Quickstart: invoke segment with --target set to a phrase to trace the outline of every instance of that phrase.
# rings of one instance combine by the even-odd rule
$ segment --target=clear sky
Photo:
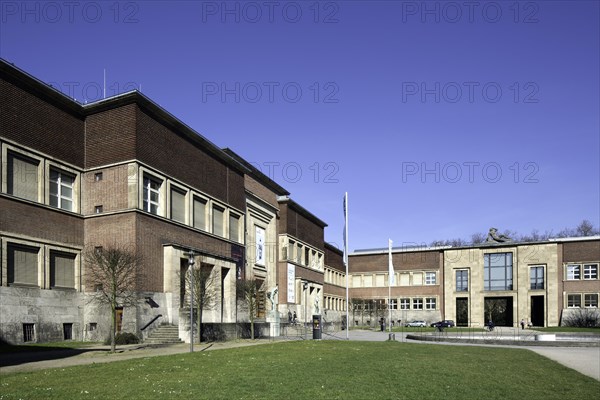
[[[342,194],[349,192],[350,249],[387,247],[388,237],[397,245],[460,237],[468,240],[473,232],[486,232],[491,226],[526,233],[575,226],[585,218],[600,226],[600,44],[599,1],[262,1],[255,2],[189,1],[108,1],[46,2],[0,1],[0,56],[82,102],[101,99],[105,68],[107,96],[136,88],[220,147],[230,147],[292,193],[292,198],[329,224],[324,238],[342,247]]]

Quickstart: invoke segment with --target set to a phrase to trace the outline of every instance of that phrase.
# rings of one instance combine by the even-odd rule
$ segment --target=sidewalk
[[[0,355],[0,374],[32,371],[50,368],[59,368],[97,363],[104,363],[139,358],[188,353],[190,349],[190,344],[163,345],[125,345],[117,347],[117,352],[113,354],[109,353],[110,346],[97,346],[78,349],[24,353],[8,353]],[[406,339],[406,333],[395,332],[396,341],[411,343],[435,345],[507,347],[511,347],[530,350],[562,364],[596,380],[600,380],[600,347],[579,348],[518,346],[488,345],[461,343],[437,342],[425,342]],[[349,340],[362,341],[386,341],[389,337],[387,332],[361,330],[351,330],[332,333],[323,333],[323,340],[345,340],[348,333]],[[256,341],[246,340],[238,340],[195,345],[194,352],[198,352],[257,345],[284,341],[287,339],[261,339]]]

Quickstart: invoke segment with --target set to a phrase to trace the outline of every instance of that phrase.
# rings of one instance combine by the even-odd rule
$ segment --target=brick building
[[[142,268],[135,285],[140,300],[137,306],[118,308],[117,329],[145,336],[163,322],[177,326],[180,339],[189,340],[189,299],[185,279],[189,251],[194,250],[196,265],[211,272],[215,302],[204,310],[203,322],[218,326],[230,336],[237,334],[237,323],[247,321],[249,316],[238,308],[236,282],[244,278],[258,281],[258,320],[264,329],[275,318],[285,321],[294,312],[300,322],[308,322],[313,314],[321,314],[325,322],[341,324],[346,310],[346,277],[342,251],[324,241],[326,223],[292,199],[290,193],[231,150],[219,148],[136,90],[85,105],[78,103],[8,63],[0,59],[0,339],[15,343],[69,339],[102,340],[108,336],[110,312],[87,301],[96,289],[86,273],[85,252],[101,247],[126,246],[142,258]],[[600,238],[576,238],[539,242],[453,248],[395,249],[393,255],[397,284],[391,288],[393,320],[425,319],[429,322],[447,317],[463,324],[475,325],[483,323],[486,299],[501,303],[506,325],[525,317],[542,325],[558,325],[566,312],[583,307],[598,307]],[[387,308],[387,249],[357,251],[350,256],[349,290],[353,303],[351,324],[373,322],[381,310]],[[514,274],[510,283],[505,275],[502,288],[485,286],[503,282],[484,278],[498,263],[501,256],[503,272]]]
[[[484,243],[467,247],[399,248],[392,250],[396,284],[391,287],[390,305],[393,321],[423,320],[430,323],[444,319],[454,320],[459,326],[482,326],[491,318],[496,325],[517,326],[522,319],[536,326],[559,326],[574,310],[587,309],[597,312],[600,287],[598,272],[600,261],[600,236],[575,238],[558,238],[540,242],[524,243]],[[357,250],[349,256],[350,291],[353,304],[352,320],[355,325],[374,323],[382,317],[387,319],[388,289],[388,249]]]

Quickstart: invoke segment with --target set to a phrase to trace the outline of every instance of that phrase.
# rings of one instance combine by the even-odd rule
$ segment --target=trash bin
[[[322,339],[322,330],[321,315],[313,315],[313,339]]]

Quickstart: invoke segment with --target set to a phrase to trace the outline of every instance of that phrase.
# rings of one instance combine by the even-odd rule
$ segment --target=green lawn
[[[400,343],[393,342],[298,341],[162,357],[157,357],[36,372],[5,375],[0,376],[0,399],[278,399],[478,399],[520,399],[594,399],[600,391],[600,382],[585,376],[527,350]]]

